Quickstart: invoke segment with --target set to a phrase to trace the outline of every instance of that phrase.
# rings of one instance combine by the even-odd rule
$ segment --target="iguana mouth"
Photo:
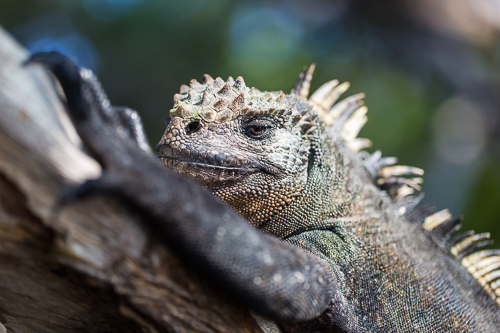
[[[191,150],[187,153],[168,146],[163,146],[158,149],[157,157],[166,167],[206,185],[218,185],[240,181],[251,174],[265,171],[258,162],[238,158],[214,152],[205,152],[201,153],[197,151]]]
[[[230,167],[218,165],[196,161],[179,159],[177,158],[173,158],[169,156],[161,155],[157,155],[157,158],[161,160],[166,161],[166,163],[172,164],[172,167],[176,169],[175,165],[182,166],[187,166],[204,168],[222,171],[251,173],[261,171],[262,169],[258,167]]]
[[[202,184],[213,186],[237,182],[242,180],[251,174],[262,171],[262,169],[255,167],[229,167],[204,163],[198,161],[182,160],[163,155],[157,155],[157,157],[165,166]]]

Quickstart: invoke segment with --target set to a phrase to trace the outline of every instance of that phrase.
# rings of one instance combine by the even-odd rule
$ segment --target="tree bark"
[[[22,65],[28,54],[0,26],[0,324],[0,332],[102,332],[262,332],[254,317],[244,308],[208,285],[197,272],[178,260],[171,252],[142,226],[140,218],[122,202],[111,197],[101,196],[77,201],[62,207],[58,206],[58,200],[64,192],[90,178],[98,178],[101,172],[99,164],[83,152],[80,141],[66,114],[53,82],[42,67],[37,65]],[[274,331],[270,325],[265,331]]]

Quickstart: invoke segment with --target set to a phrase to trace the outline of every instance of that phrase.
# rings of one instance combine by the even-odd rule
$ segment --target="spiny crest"
[[[243,91],[247,88],[246,87],[244,80],[240,75],[236,80],[233,86],[235,90]]]
[[[274,115],[298,116],[300,117],[312,108],[306,103],[302,101],[302,108],[296,107],[298,101],[296,95],[285,95],[282,91],[274,92],[262,92],[257,89],[247,87],[244,80],[241,76],[234,80],[231,76],[225,81],[219,77],[214,79],[208,74],[203,76],[201,83],[196,80],[191,80],[190,86],[182,85],[178,94],[174,94],[174,108],[170,110],[170,116],[176,116],[189,119],[201,119],[207,122],[214,122],[219,123],[228,121],[240,115],[246,114],[251,115],[267,114]]]
[[[299,78],[291,92],[293,94],[297,95],[302,98],[307,99],[308,95],[309,95],[310,83],[312,80],[313,75],[315,68],[315,64],[311,64],[308,68],[304,67],[303,71],[299,76]]]
[[[300,121],[299,125],[306,134],[313,131],[320,123],[325,126],[327,130],[332,137],[342,137],[346,142],[349,148],[356,152],[368,147],[372,144],[370,140],[362,138],[357,138],[358,133],[367,121],[366,113],[367,109],[363,104],[364,93],[351,96],[335,104],[341,95],[348,89],[349,85],[347,82],[340,85],[337,80],[330,81],[324,84],[307,100],[315,65],[313,64],[301,72],[291,94],[307,101],[312,107],[308,114],[304,114]],[[312,117],[315,119],[311,122]]]
[[[361,152],[366,169],[372,176],[378,186],[388,194],[399,207],[399,214],[407,216],[410,221],[422,222],[422,228],[430,232],[431,237],[436,244],[455,258],[464,266],[483,287],[490,296],[500,305],[500,250],[480,250],[484,247],[493,243],[489,238],[489,233],[476,234],[472,231],[457,234],[461,226],[459,217],[453,218],[447,209],[431,214],[434,208],[430,206],[425,206],[414,210],[423,198],[423,194],[412,196],[415,192],[421,190],[422,177],[424,173],[422,169],[406,166],[395,165],[397,159],[393,157],[382,157],[379,150],[372,154]]]
[[[473,231],[456,234],[461,226],[461,218],[453,218],[449,211],[445,209],[427,217],[424,221],[423,228],[431,232],[433,237],[438,245],[453,255],[472,275],[483,287],[496,303],[500,306],[500,250],[480,250],[493,243],[489,233],[483,233],[477,234]]]
[[[428,231],[436,244],[460,261],[463,265],[483,287],[490,296],[500,305],[500,250],[480,250],[486,246],[492,244],[489,233],[477,234],[473,231],[457,234],[461,226],[461,218],[453,218],[449,211],[445,210],[432,214],[433,208],[428,206],[415,209],[422,199],[424,195],[412,196],[416,192],[421,191],[424,171],[415,167],[396,165],[397,159],[393,157],[382,157],[380,150],[370,154],[360,150],[367,147],[371,144],[369,140],[357,138],[358,133],[367,120],[366,116],[367,108],[362,105],[363,94],[354,95],[334,104],[350,85],[347,83],[339,84],[338,80],[332,80],[322,85],[308,100],[314,107],[310,114],[304,116],[302,127],[313,126],[314,121],[310,120],[312,115],[318,115],[326,130],[333,136],[340,134],[351,150],[359,153],[364,162],[365,167],[377,185],[388,194],[391,199],[398,205],[400,214],[405,215],[411,220],[421,220],[423,229]],[[302,98],[307,98],[314,65],[302,72],[292,92]]]
[[[398,159],[391,157],[383,158],[379,150],[371,155],[361,150],[371,146],[371,140],[357,137],[361,129],[367,121],[367,107],[363,105],[364,94],[357,94],[346,98],[338,102],[339,98],[350,87],[348,82],[340,84],[338,80],[333,80],[324,84],[314,92],[308,100],[313,107],[309,113],[303,116],[299,123],[304,131],[310,131],[320,124],[324,127],[328,135],[333,139],[340,136],[351,150],[359,153],[364,162],[365,167],[371,175],[375,183],[390,196],[393,201],[398,204],[400,213],[404,214],[410,212],[416,207],[423,197],[423,194],[416,197],[412,196],[416,191],[421,191],[422,178],[424,171],[414,167],[395,165]],[[307,99],[314,66],[312,65],[301,73],[292,93],[303,99]]]
[[[327,134],[333,139],[340,136],[351,150],[359,153],[364,162],[366,168],[371,175],[375,183],[390,196],[392,200],[398,204],[400,213],[404,214],[412,211],[422,199],[424,195],[412,196],[416,191],[421,191],[422,178],[424,171],[414,167],[395,165],[398,159],[390,157],[382,158],[380,151],[377,151],[371,155],[360,150],[371,146],[371,140],[357,137],[361,129],[367,121],[367,107],[363,105],[364,94],[357,94],[346,98],[338,102],[339,98],[350,87],[348,82],[340,84],[338,80],[333,80],[324,84],[309,97],[308,101],[313,107],[308,113],[303,115],[298,123],[303,133],[310,133],[319,125],[323,126]],[[307,99],[314,69],[314,64],[301,73],[296,84],[292,90],[292,94],[296,94],[300,99]]]
[[[391,165],[377,169],[376,183],[392,197],[396,202],[405,198],[417,191],[421,191],[421,185],[423,182],[423,178],[424,170],[415,167],[399,165]]]
[[[202,81],[203,84],[208,84],[214,81],[214,79],[208,74],[204,74]]]
[[[377,186],[388,194],[391,199],[397,204],[401,215],[410,213],[418,204],[423,198],[423,194],[416,196],[411,196],[416,192],[421,191],[421,185],[423,181],[424,170],[415,167],[400,165],[396,165],[398,159],[394,157],[382,157],[381,151],[375,151],[372,155],[363,151],[359,153],[364,163],[365,168],[371,176]]]
[[[423,194],[412,196],[415,192],[421,190],[422,177],[424,173],[422,169],[406,166],[395,165],[397,159],[393,157],[382,157],[379,150],[372,154],[361,153],[366,168],[380,188],[385,191],[398,206],[400,215],[406,215],[409,220],[422,223],[422,228],[430,232],[430,236],[437,245],[457,259],[476,279],[493,299],[500,305],[500,250],[479,250],[492,243],[489,233],[475,234],[473,230],[456,235],[461,227],[461,217],[453,218],[447,209],[431,214],[435,209],[431,206],[426,206],[416,209],[415,208],[423,198]]]
[[[326,133],[333,139],[337,137],[344,139],[348,147],[354,152],[358,152],[363,160],[365,167],[371,175],[375,183],[390,196],[393,201],[398,204],[400,213],[405,214],[411,212],[423,198],[423,194],[416,197],[411,195],[421,190],[422,178],[424,170],[413,167],[395,165],[398,159],[391,157],[383,158],[379,150],[371,155],[361,150],[371,146],[371,140],[357,137],[361,129],[367,121],[367,107],[363,105],[364,94],[357,94],[346,98],[338,102],[339,98],[350,87],[348,82],[340,84],[338,80],[333,80],[324,84],[309,97],[308,102],[314,107],[300,119],[299,124],[304,132],[312,131],[319,125],[323,126]],[[303,99],[307,98],[314,68],[313,64],[301,73],[292,93]]]

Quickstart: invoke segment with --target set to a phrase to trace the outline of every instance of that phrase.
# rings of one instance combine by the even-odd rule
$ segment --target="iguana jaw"
[[[252,163],[251,165],[232,167],[212,164],[207,161],[203,161],[187,160],[159,154],[157,158],[162,161],[163,165],[177,172],[195,180],[205,186],[219,186],[224,184],[228,185],[233,183],[240,182],[250,175],[259,172],[267,172],[257,163]]]

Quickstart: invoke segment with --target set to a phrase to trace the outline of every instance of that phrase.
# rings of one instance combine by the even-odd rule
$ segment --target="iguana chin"
[[[500,250],[479,250],[489,243],[487,234],[466,233],[455,235],[461,223],[445,210],[431,215],[427,208],[414,209],[421,197],[410,196],[419,186],[422,169],[394,165],[395,158],[381,158],[379,151],[371,155],[361,151],[369,141],[355,138],[367,119],[361,93],[334,104],[349,85],[327,82],[308,98],[313,66],[304,71],[290,94],[249,89],[242,78],[224,80],[206,75],[201,83],[193,80],[176,95],[164,135],[157,146],[157,156],[164,165],[198,182],[220,199],[216,200],[190,182],[161,169],[146,152],[141,126],[133,112],[114,111],[94,77],[59,55],[43,53],[32,56],[31,61],[45,63],[59,79],[68,99],[69,111],[82,138],[108,171],[101,180],[88,182],[79,192],[110,191],[132,202],[152,219],[152,227],[157,228],[184,258],[190,258],[199,269],[207,270],[212,280],[227,291],[235,291],[235,297],[255,311],[278,321],[284,332],[500,332]],[[264,233],[257,232],[219,201],[226,203]]]

